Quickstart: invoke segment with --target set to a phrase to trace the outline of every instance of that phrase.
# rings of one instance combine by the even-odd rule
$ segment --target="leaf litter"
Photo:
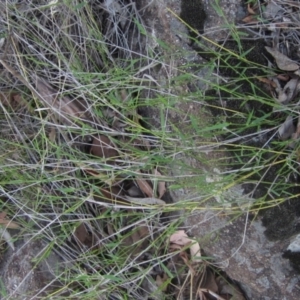
[[[179,252],[179,254],[174,256],[172,255],[170,260],[166,262],[165,268],[173,269],[172,265],[176,261],[177,266],[173,271],[172,277],[162,269],[159,273],[153,275],[153,280],[145,278],[142,284],[145,290],[151,294],[155,293],[163,297],[161,293],[170,294],[175,293],[177,299],[181,295],[185,295],[190,290],[189,285],[192,284],[196,298],[198,294],[200,299],[208,299],[209,295],[215,296],[218,299],[223,299],[217,294],[220,289],[210,268],[205,268],[205,272],[201,272],[203,263],[202,259],[200,245],[195,240],[189,237],[182,229],[169,236],[169,241],[165,243],[168,248],[169,253]],[[161,199],[166,192],[166,182],[162,180],[163,176],[156,168],[148,174],[149,180],[145,179],[145,173],[140,172],[131,179],[131,184],[128,185],[128,178],[119,178],[112,182],[110,186],[99,185],[98,190],[98,196],[94,195],[96,201],[101,207],[101,203],[108,203],[114,206],[127,200],[128,205],[135,205],[145,207],[157,206],[166,205],[165,201]],[[136,225],[125,224],[128,228],[124,233],[122,241],[117,247],[131,259],[136,257],[141,261],[142,265],[147,263],[147,258],[145,262],[142,253],[147,252],[146,258],[150,255],[152,260],[163,253],[159,254],[150,246],[154,239],[159,235],[150,231],[149,224],[143,223]],[[85,220],[80,222],[75,229],[71,238],[74,242],[74,248],[78,247],[78,251],[91,252],[101,249],[105,246],[102,241],[108,236],[94,229],[90,230]],[[101,134],[93,137],[89,153],[98,158],[105,164],[115,164],[117,159],[121,156],[124,150],[120,151],[110,137]],[[91,179],[96,178],[101,178],[101,174],[97,169],[93,169],[86,167],[81,167],[82,171],[92,176]],[[17,224],[9,220],[5,220],[5,214],[2,212],[0,222],[10,228],[20,228]],[[106,227],[110,237],[117,234],[116,229],[108,221]],[[80,114],[74,109],[68,109],[68,118],[75,120]],[[5,231],[1,233],[9,245],[14,249],[12,244],[10,235]],[[74,123],[68,122],[64,123],[65,118],[55,119],[61,124],[69,125]],[[194,284],[191,282],[200,282],[204,276],[206,279],[204,284]],[[140,197],[131,197],[132,190],[135,190],[134,194]],[[177,278],[181,278],[182,284],[179,284]],[[50,141],[54,142],[56,138],[52,137]],[[123,181],[127,181],[126,188]],[[61,104],[56,104],[58,108]],[[105,175],[105,170],[101,172]],[[164,246],[160,251],[164,251]],[[102,214],[106,212],[102,210]],[[182,272],[185,268],[186,272]]]
[[[175,231],[169,238],[165,234],[166,227],[161,221],[159,208],[168,205],[164,199],[167,189],[163,174],[157,169],[141,170],[142,164],[130,175],[126,172],[122,172],[122,168],[130,167],[135,161],[130,148],[139,151],[152,151],[153,143],[142,134],[136,137],[136,133],[130,130],[125,118],[130,118],[139,128],[143,128],[141,123],[142,119],[136,108],[128,114],[114,110],[106,103],[102,118],[92,112],[92,104],[85,99],[67,94],[63,87],[56,85],[54,81],[35,74],[35,70],[26,70],[32,76],[29,80],[13,68],[6,61],[1,60],[4,69],[29,90],[36,101],[35,113],[46,113],[46,116],[41,114],[45,120],[50,118],[53,122],[47,127],[49,140],[62,146],[66,143],[85,154],[85,161],[73,162],[71,166],[79,169],[86,183],[87,191],[82,191],[81,198],[91,196],[95,201],[85,201],[81,204],[75,204],[86,208],[78,216],[68,239],[77,252],[64,248],[69,261],[76,262],[83,254],[94,255],[100,254],[97,262],[98,266],[91,266],[82,261],[83,274],[92,274],[97,270],[104,276],[110,273],[116,263],[113,259],[111,269],[101,269],[101,259],[114,257],[116,251],[125,252],[129,275],[135,274],[137,267],[146,274],[140,285],[149,293],[143,299],[151,299],[156,292],[161,298],[169,295],[184,299],[223,299],[221,294],[234,295],[229,289],[232,283],[228,284],[228,289],[224,291],[226,284],[217,280],[218,271],[206,264],[202,256],[199,243],[182,230]],[[33,109],[23,102],[21,94],[11,91],[7,93],[1,93],[1,104],[16,110],[21,107],[29,112]],[[58,219],[70,202],[62,191],[54,185],[49,188],[43,187],[44,192],[63,200],[65,207],[53,207]],[[2,231],[2,235],[10,247],[14,247],[7,229],[18,229],[19,225],[14,221],[6,219],[5,213],[1,213],[0,222],[6,227]],[[151,209],[158,209],[157,218],[141,222],[135,216],[142,212],[144,217],[151,214]],[[112,30],[103,34],[111,43],[115,42],[114,27],[108,24],[104,30]],[[89,125],[92,133],[82,137],[77,130]],[[63,188],[69,189],[82,187],[71,179]],[[129,99],[126,91],[122,87],[120,94],[124,104]],[[121,287],[130,293],[133,288],[125,284]],[[119,55],[123,59],[134,51],[125,52]],[[59,219],[62,228],[68,217]],[[118,169],[118,175],[112,176],[112,168]],[[109,15],[109,10],[100,9],[105,16]],[[22,67],[28,68],[32,64],[22,62]],[[59,11],[55,10],[50,12],[54,18]],[[137,14],[130,25],[136,24]],[[91,219],[95,219],[93,226],[89,223]],[[165,261],[159,259],[164,256],[168,256]],[[68,209],[74,211],[73,203]],[[120,10],[121,16],[127,10]],[[113,5],[111,1],[107,1],[107,5]],[[123,49],[123,44],[115,48]],[[92,184],[93,190],[87,190]],[[96,55],[91,51],[90,56]],[[105,64],[100,60],[99,65]],[[128,138],[131,134],[135,138]],[[127,143],[130,147],[124,148]],[[69,143],[74,140],[79,142]],[[20,39],[17,43],[22,44]],[[157,247],[155,241],[159,242]],[[139,289],[138,284],[135,289]]]
[[[248,6],[248,11],[249,15],[242,21],[247,24],[253,23],[254,18],[256,24],[262,24],[264,22],[263,26],[266,36],[271,35],[272,39],[272,46],[265,46],[265,48],[274,60],[274,64],[269,62],[270,66],[277,69],[276,73],[265,78],[258,78],[267,85],[274,100],[282,106],[282,111],[287,111],[289,104],[293,104],[293,115],[287,115],[285,121],[278,127],[278,135],[280,139],[285,140],[291,139],[289,145],[290,149],[295,147],[295,142],[299,136],[296,131],[298,122],[295,113],[299,114],[299,101],[297,100],[300,90],[300,82],[299,63],[300,57],[294,49],[294,33],[286,37],[286,32],[292,32],[298,28],[299,16],[296,14],[299,13],[299,5],[294,6],[293,2],[269,1],[258,5]],[[284,45],[279,38],[281,36],[286,38]],[[261,16],[261,11],[263,12]]]

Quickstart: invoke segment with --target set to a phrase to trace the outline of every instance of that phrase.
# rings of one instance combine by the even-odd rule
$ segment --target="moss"
[[[203,5],[202,0],[182,0],[181,3],[181,13],[180,15],[181,19],[194,29],[198,31],[199,33],[203,33],[204,23],[206,18],[206,14]],[[191,37],[191,38],[195,39],[198,35],[196,33],[190,30],[189,29],[189,33]]]

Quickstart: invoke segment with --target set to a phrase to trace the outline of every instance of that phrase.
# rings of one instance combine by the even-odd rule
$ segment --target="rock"
[[[217,203],[209,203],[201,203],[200,208],[193,213],[181,211],[184,221],[184,227],[188,229],[188,233],[196,238],[208,256],[214,257],[215,264],[223,269],[233,279],[240,283],[249,299],[279,300],[298,299],[298,287],[300,279],[299,274],[292,266],[289,261],[282,256],[285,252],[285,257],[298,255],[298,251],[291,253],[290,249],[295,247],[295,242],[288,240],[289,236],[271,242],[264,233],[273,230],[262,225],[262,217],[252,221],[249,216],[242,211],[233,215],[227,215],[227,211],[209,209]],[[184,49],[188,54],[183,55],[181,59],[172,62],[174,67],[167,75],[162,69],[157,72],[152,72],[151,76],[159,81],[163,80],[167,81],[172,76],[176,76],[176,67],[181,66],[188,62],[191,57],[196,61],[200,58],[195,56],[189,46],[189,41],[185,38],[186,32],[174,15],[169,12],[168,8],[178,15],[180,14],[180,1],[153,1],[151,14],[147,14],[146,22],[152,22],[150,27],[155,33],[156,38],[163,40],[170,44],[176,49]],[[204,24],[204,36],[214,41],[228,38],[228,28],[225,22],[232,23],[237,19],[242,19],[245,12],[240,0],[224,0],[218,2],[223,15],[217,13],[211,1],[203,1],[203,6],[207,16],[207,20]],[[202,202],[202,197],[197,190],[189,187],[184,188],[184,177],[189,178],[199,175],[199,170],[203,170],[203,178],[210,169],[199,162],[196,157],[191,158],[184,154],[176,155],[170,171],[170,176],[181,178],[179,183],[183,188],[170,192],[174,202],[187,201]],[[201,104],[195,101],[192,108],[188,102],[182,101],[176,105],[177,110],[169,113],[168,120],[176,124],[183,124],[187,114],[203,118],[210,118],[209,113],[205,116],[199,115]],[[159,112],[148,107],[144,107],[143,115],[159,116]],[[160,119],[151,119],[152,126],[160,128]],[[174,94],[179,94],[189,90],[188,86],[183,86],[181,91],[174,91]],[[212,161],[215,154],[207,150],[206,154]],[[201,30],[202,24],[194,24],[195,29]],[[194,144],[201,143],[201,138],[193,140]],[[202,74],[198,68],[197,75]],[[186,12],[180,15],[185,18]],[[192,170],[197,170],[194,174]],[[202,181],[198,177],[198,182]]]
[[[0,276],[5,290],[2,289],[2,293],[1,296],[10,297],[10,299],[20,300],[39,299],[35,297],[41,297],[47,295],[62,285],[57,277],[58,275],[63,269],[65,265],[60,257],[56,254],[52,252],[44,259],[39,262],[33,260],[37,259],[46,249],[48,245],[44,242],[35,238],[26,238],[25,236],[24,240],[15,242],[15,250],[8,249],[4,255],[3,259],[0,266]]]

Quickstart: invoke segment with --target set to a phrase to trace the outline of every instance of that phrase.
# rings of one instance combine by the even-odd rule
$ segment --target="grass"
[[[234,218],[243,213],[274,206],[299,196],[291,189],[294,183],[288,180],[292,173],[298,173],[298,150],[287,148],[289,141],[282,142],[273,137],[287,114],[298,113],[291,107],[286,106],[277,120],[270,117],[279,107],[255,79],[254,72],[262,66],[250,63],[244,52],[236,53],[225,47],[210,53],[215,57],[202,65],[213,74],[216,67],[241,74],[229,80],[222,75],[216,75],[216,79],[199,77],[192,72],[193,64],[173,66],[171,61],[177,61],[185,52],[174,53],[163,41],[156,41],[161,47],[162,55],[157,55],[155,47],[144,47],[150,37],[135,5],[128,4],[123,11],[134,21],[130,24],[119,14],[120,21],[125,23],[122,35],[113,16],[118,7],[110,6],[103,10],[97,0],[93,5],[79,0],[56,2],[39,1],[35,4],[22,4],[2,3],[0,26],[5,40],[1,56],[3,74],[0,79],[1,93],[0,198],[1,211],[6,211],[10,219],[18,223],[22,229],[15,236],[15,240],[25,234],[27,242],[41,239],[47,242],[47,247],[31,262],[37,265],[52,253],[59,253],[66,263],[54,276],[60,287],[47,292],[46,299],[141,299],[143,293],[150,294],[158,293],[158,299],[163,299],[162,291],[150,290],[148,281],[153,281],[153,268],[167,274],[171,294],[176,292],[174,285],[178,269],[167,270],[168,263],[175,254],[168,251],[168,239],[190,214],[208,209],[229,214]],[[182,198],[163,207],[156,205],[127,204],[123,199],[110,199],[119,181],[123,189],[136,185],[139,178],[154,182],[166,182],[169,191],[189,191]],[[95,157],[85,151],[94,136],[99,133],[108,137],[117,151],[117,156]],[[58,99],[69,99],[77,107],[76,100],[84,104],[88,119],[64,112]],[[36,85],[36,78],[42,78],[50,84],[58,98],[51,103],[43,98],[43,90]],[[156,68],[160,72],[171,70],[175,76],[166,77],[161,82],[154,78]],[[246,195],[233,188],[246,181],[252,189]],[[17,95],[13,103],[7,93],[12,91]],[[199,82],[208,86],[206,91],[196,87]],[[233,27],[235,40],[240,38],[237,29]],[[195,91],[187,90],[187,84],[196,86]],[[226,107],[220,105],[219,98],[230,105]],[[185,212],[178,218],[172,214],[179,211]],[[101,30],[101,18],[108,20]],[[155,175],[153,170],[160,170],[162,177]],[[249,75],[249,66],[255,70]],[[242,90],[247,83],[248,91]]]

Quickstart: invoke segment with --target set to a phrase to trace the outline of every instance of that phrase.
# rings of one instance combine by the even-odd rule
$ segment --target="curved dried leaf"
[[[56,129],[55,127],[51,127],[51,129],[48,136],[50,141],[53,143],[55,142],[56,138]]]
[[[76,229],[74,234],[76,238],[77,238],[79,242],[80,240],[80,243],[84,244],[85,240],[87,239],[89,235],[87,230],[84,224],[85,223],[81,223]]]
[[[72,125],[73,123],[70,119],[70,117],[74,117],[82,119],[82,120],[89,121],[89,117],[88,110],[80,101],[76,100],[72,100],[70,97],[66,96],[61,97],[58,91],[53,88],[45,79],[39,78],[35,76],[36,88],[39,98],[43,101],[45,105],[49,107],[60,122],[65,123],[68,125]]]
[[[161,199],[164,194],[165,194],[166,190],[166,183],[163,181],[158,181],[157,185],[158,197]],[[155,176],[161,177],[162,175],[156,168],[153,173],[154,173]]]
[[[11,91],[1,91],[0,94],[0,102],[5,106],[10,107],[12,110],[16,111],[16,110],[21,108],[25,108],[30,111],[30,107],[27,102],[23,99],[21,94],[17,92]]]
[[[257,77],[257,78],[259,81],[264,83],[268,85],[273,88],[276,88],[277,85],[276,84],[274,81],[268,78],[261,77]]]
[[[170,239],[169,239],[171,243],[174,243],[178,245],[185,246],[189,245],[191,242],[191,240],[185,232],[184,230],[178,230],[170,236]]]
[[[168,283],[170,278],[168,277],[166,273],[163,273],[163,276],[158,275],[156,276],[156,280],[155,280],[157,285],[160,289],[160,290],[164,292],[166,291],[168,287]]]
[[[299,69],[299,67],[297,63],[290,59],[285,55],[281,53],[277,50],[266,46],[265,48],[274,58],[279,69],[286,71],[295,71]]]
[[[250,15],[248,16],[243,19],[242,18],[242,22],[247,23],[257,23],[258,21],[258,19],[256,15]]]
[[[115,146],[107,136],[103,135],[99,135],[95,137],[93,137],[93,141],[92,146],[90,152],[93,155],[102,158],[114,158],[118,157],[118,152],[115,147]]]
[[[207,268],[205,272],[205,278],[201,286],[204,288],[216,293],[218,293],[219,288],[216,282],[215,274],[210,270],[212,269]]]
[[[5,43],[5,38],[0,38],[0,50],[2,48]]]
[[[9,247],[13,250],[15,250],[14,244],[13,244],[11,235],[10,234],[5,228],[1,228],[0,226],[0,236],[5,240]]]
[[[253,6],[252,8],[250,3],[248,3],[247,9],[249,14],[253,14],[252,15],[256,14],[256,13],[253,8]]]
[[[298,78],[293,78],[295,79],[292,79],[288,82],[286,84],[282,90],[281,92],[280,90],[278,97],[278,101],[285,104],[291,101],[296,95],[298,91],[297,88],[299,80]]]
[[[292,136],[292,135],[296,130],[296,128],[293,123],[293,118],[292,116],[288,116],[285,121],[280,127],[278,130],[278,133],[281,140],[286,140]]]
[[[195,240],[189,237],[188,236],[185,232],[184,230],[180,230],[178,231],[177,231],[171,235],[169,240],[171,244],[172,243],[183,247],[191,245],[190,247],[190,251],[192,259],[192,260],[196,261],[194,260],[200,261],[201,259],[201,255],[200,246],[198,242],[195,242]]]
[[[136,182],[143,193],[149,197],[154,197],[153,189],[147,181],[143,179],[136,179]]]
[[[126,192],[127,192],[129,196],[134,197],[143,197],[143,195],[141,191],[137,186],[134,185],[130,187]]]
[[[0,215],[0,224],[1,224],[5,225],[5,228],[16,229],[20,228],[20,226],[16,223],[8,219],[6,219],[6,212],[1,212]]]
[[[98,244],[99,238],[96,233],[88,231],[83,221],[75,230],[74,235],[75,239],[77,242],[78,243],[86,246],[91,249],[94,247],[98,247],[100,246],[99,242]]]
[[[133,203],[141,205],[159,205],[161,206],[166,205],[165,201],[163,201],[163,200],[151,197],[149,198],[137,198],[126,196],[125,195],[125,199],[130,202]]]
[[[99,186],[99,190],[101,193],[101,195],[94,195],[96,200],[98,201],[111,203],[115,203],[117,199],[118,200],[122,200],[121,192],[121,188],[117,186],[113,186],[108,190],[109,189],[100,188]]]

